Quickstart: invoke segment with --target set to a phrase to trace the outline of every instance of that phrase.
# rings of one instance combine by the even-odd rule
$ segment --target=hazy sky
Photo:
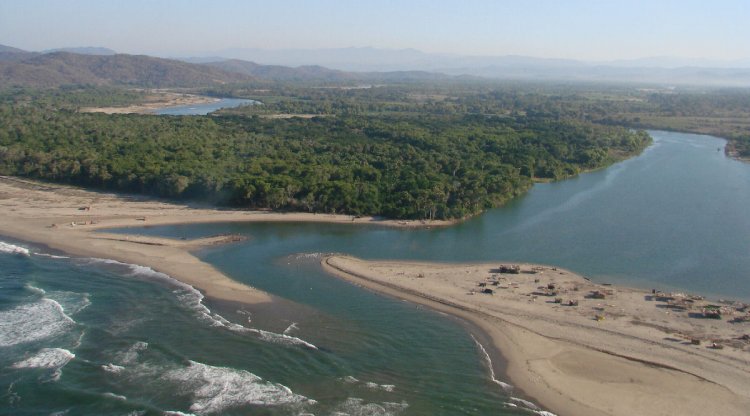
[[[370,46],[384,48],[415,48],[423,51],[478,55],[501,55],[512,54],[592,60],[626,59],[652,56],[699,57],[730,60],[750,58],[750,0],[406,0],[396,1],[374,0],[261,0],[162,1],[154,0],[0,0],[0,44],[35,50],[72,46],[107,46],[120,52],[175,55],[230,48],[331,48],[355,46]]]

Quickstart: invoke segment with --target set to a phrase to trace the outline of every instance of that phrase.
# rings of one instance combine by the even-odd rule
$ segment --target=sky
[[[750,60],[750,0],[371,0],[210,0],[0,0],[0,44],[36,51],[60,47],[103,46],[123,53],[186,56],[232,48],[301,49],[356,47],[366,46],[393,49],[415,48],[424,52],[487,56],[515,55],[600,61],[661,56],[723,60]]]

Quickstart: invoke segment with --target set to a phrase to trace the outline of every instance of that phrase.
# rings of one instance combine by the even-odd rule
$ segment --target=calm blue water
[[[557,264],[601,280],[750,299],[750,220],[746,214],[750,201],[750,166],[723,157],[724,141],[706,136],[653,132],[656,143],[640,157],[563,182],[536,185],[526,196],[465,223],[446,229],[401,230],[378,227],[316,224],[213,224],[128,230],[144,234],[191,237],[230,232],[248,235],[247,242],[205,249],[198,255],[233,277],[285,298],[271,311],[203,301],[197,293],[149,270],[82,259],[54,259],[36,255],[0,254],[0,414],[44,414],[67,410],[69,414],[126,414],[132,411],[159,414],[172,410],[202,414],[447,414],[525,414],[497,384],[491,382],[480,351],[466,330],[451,319],[402,302],[378,296],[323,274],[317,253],[342,252],[366,258],[419,259],[444,261],[515,260]]]
[[[185,105],[165,108],[154,111],[154,114],[161,115],[205,115],[223,108],[231,108],[246,105],[254,105],[259,103],[257,101],[246,99],[222,98],[221,100],[211,103]]]

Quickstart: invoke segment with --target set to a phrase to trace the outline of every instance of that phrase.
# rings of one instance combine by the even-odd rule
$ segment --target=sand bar
[[[160,201],[149,198],[88,191],[69,186],[49,184],[12,177],[0,177],[0,235],[39,244],[77,256],[114,259],[123,262],[147,266],[193,286],[209,297],[219,300],[252,304],[270,302],[272,297],[264,292],[233,280],[205,262],[192,255],[191,251],[206,245],[226,243],[236,240],[236,236],[223,236],[187,241],[173,239],[93,232],[106,228],[198,223],[241,222],[321,222],[351,224],[379,224],[398,227],[416,227],[446,225],[450,222],[430,222],[382,221],[369,217],[356,218],[348,215],[338,215],[294,213],[280,213],[202,208]]]
[[[342,256],[323,258],[322,267],[337,276],[379,292],[425,305],[467,320],[484,331],[507,361],[507,377],[516,390],[558,415],[748,415],[750,401],[750,322],[729,322],[748,316],[747,305],[736,303],[717,303],[686,294],[653,293],[634,289],[595,284],[569,271],[538,265],[520,265],[520,273],[499,273],[500,264],[456,264],[368,261]],[[720,308],[721,319],[699,317],[712,303]],[[492,294],[482,293],[485,289],[492,290]]]
[[[173,107],[202,104],[211,103],[221,101],[217,98],[197,95],[156,90],[152,90],[143,103],[120,107],[83,107],[78,111],[82,112],[112,114],[149,114],[161,109]]]

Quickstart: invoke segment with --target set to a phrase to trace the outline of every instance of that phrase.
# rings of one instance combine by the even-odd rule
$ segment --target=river
[[[247,105],[255,105],[260,103],[257,101],[247,99],[227,98],[222,98],[217,101],[205,103],[166,107],[153,111],[153,114],[160,115],[205,115],[223,108],[232,108]]]
[[[138,229],[141,234],[192,237],[228,232],[249,236],[245,242],[201,250],[198,255],[236,279],[290,300],[278,311],[263,311],[207,301],[208,312],[196,293],[148,270],[94,260],[0,254],[0,323],[0,340],[22,340],[1,344],[0,407],[6,413],[125,414],[129,412],[217,414],[475,414],[521,415],[534,413],[492,380],[481,350],[459,322],[413,305],[379,296],[324,274],[318,264],[321,253],[342,252],[365,258],[443,261],[527,261],[563,266],[599,281],[744,299],[750,299],[750,166],[724,157],[724,141],[713,137],[654,131],[654,144],[639,157],[568,180],[535,185],[529,193],[505,206],[453,227],[416,230],[324,224],[211,224]],[[243,327],[229,325],[221,316]]]

